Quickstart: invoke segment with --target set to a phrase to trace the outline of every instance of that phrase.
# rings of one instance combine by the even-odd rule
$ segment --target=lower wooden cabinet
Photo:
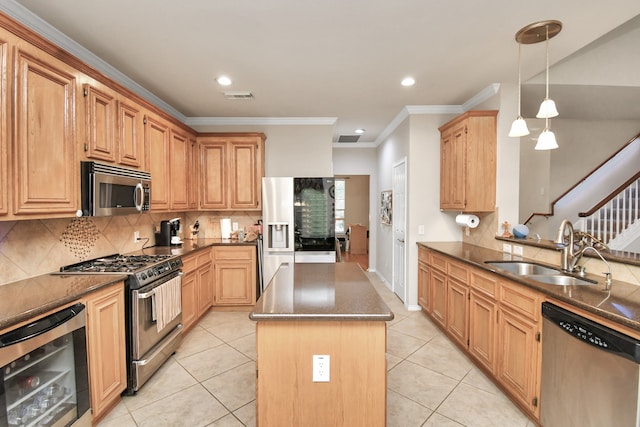
[[[197,320],[209,310],[212,305],[213,299],[213,287],[211,275],[212,262],[211,255],[211,248],[205,248],[183,257],[182,298],[182,321],[185,333],[197,322]]]
[[[252,305],[256,302],[256,246],[218,246],[213,248],[214,270],[214,305],[219,306]]]
[[[462,348],[487,373],[493,376],[494,381],[524,410],[535,420],[539,420],[539,405],[541,365],[541,347],[540,343],[541,321],[540,309],[542,301],[541,294],[522,285],[502,278],[484,270],[460,263],[457,259],[447,257],[420,247],[418,270],[419,301],[421,306],[458,346]]]
[[[124,282],[119,283],[101,289],[88,295],[84,300],[86,307],[87,323],[86,327],[91,407],[92,407],[94,423],[105,415],[120,399],[120,395],[127,387],[126,366]]]

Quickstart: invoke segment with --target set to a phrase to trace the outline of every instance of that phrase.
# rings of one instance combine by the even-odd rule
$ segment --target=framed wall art
[[[382,224],[388,225],[392,224],[392,190],[381,191],[380,217]]]

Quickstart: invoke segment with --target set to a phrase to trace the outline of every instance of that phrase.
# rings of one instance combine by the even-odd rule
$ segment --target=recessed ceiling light
[[[226,76],[221,76],[216,79],[217,83],[223,86],[228,86],[232,83],[230,78]]]
[[[415,79],[411,77],[405,77],[401,82],[402,85],[405,86],[411,86],[415,84]]]
[[[357,134],[363,134],[365,131],[365,129],[359,128],[361,129],[356,129],[354,132]]]

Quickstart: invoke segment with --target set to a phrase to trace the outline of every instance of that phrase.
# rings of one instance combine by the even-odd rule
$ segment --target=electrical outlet
[[[424,225],[419,225],[418,228],[418,234],[420,235],[424,235],[425,231],[425,229]]]
[[[313,355],[313,374],[312,378],[313,382],[330,382],[330,355]]]
[[[513,253],[514,255],[523,256],[523,248],[522,246],[514,245],[513,248]]]
[[[506,253],[511,254],[512,252],[512,248],[511,244],[503,243],[503,252]]]
[[[139,235],[139,231],[134,231],[134,243],[139,241],[140,239]]]

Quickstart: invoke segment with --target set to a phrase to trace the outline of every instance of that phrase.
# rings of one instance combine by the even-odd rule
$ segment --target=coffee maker
[[[155,234],[156,242],[156,246],[164,246],[179,245],[183,243],[179,236],[180,224],[180,218],[173,218],[175,219],[160,221],[160,232]]]

